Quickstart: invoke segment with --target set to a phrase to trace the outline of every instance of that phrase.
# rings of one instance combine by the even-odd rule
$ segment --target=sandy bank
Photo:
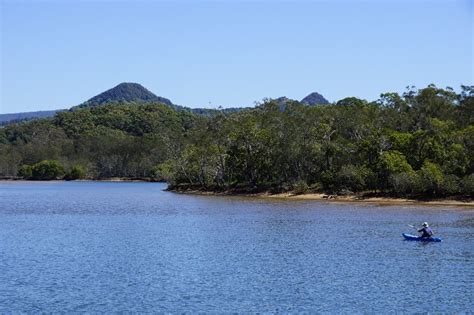
[[[356,195],[342,196],[328,195],[320,193],[295,194],[289,193],[282,193],[274,194],[266,193],[246,194],[222,192],[213,192],[193,190],[187,191],[174,191],[178,193],[214,196],[239,196],[253,198],[263,198],[289,200],[300,200],[333,202],[352,203],[391,205],[414,205],[437,206],[453,206],[457,207],[470,208],[474,210],[474,200],[441,199],[419,200],[415,199],[380,197],[365,197]]]
[[[296,195],[289,193],[282,193],[273,195],[265,194],[261,197],[270,198],[280,198],[298,200],[320,200],[334,202],[349,202],[362,203],[391,204],[395,205],[400,204],[414,204],[418,205],[441,206],[455,206],[472,207],[474,210],[474,201],[470,200],[460,200],[444,199],[422,200],[399,198],[377,197],[362,197],[353,195],[349,196],[330,196],[323,194],[314,194],[316,193]]]

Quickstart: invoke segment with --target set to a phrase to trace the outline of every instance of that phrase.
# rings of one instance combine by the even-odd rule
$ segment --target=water
[[[0,182],[0,312],[118,312],[123,311],[146,312],[355,312],[466,312],[474,310],[474,209],[361,205],[303,201],[285,201],[230,197],[214,197],[182,195],[164,192],[165,184],[141,183],[46,182]],[[425,243],[403,241],[400,234],[411,230],[407,225],[429,221],[438,235],[445,239],[442,243]]]

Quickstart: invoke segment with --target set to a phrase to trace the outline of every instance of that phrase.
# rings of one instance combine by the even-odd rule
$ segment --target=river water
[[[151,183],[58,182],[0,182],[0,313],[17,312],[240,312],[312,312],[468,312],[474,310],[474,209],[415,206],[384,206],[308,201],[292,201],[249,198],[182,195],[163,191],[167,185]],[[401,232],[411,232],[407,224],[418,224],[428,220],[438,236],[444,238],[442,243],[421,243],[402,240]]]

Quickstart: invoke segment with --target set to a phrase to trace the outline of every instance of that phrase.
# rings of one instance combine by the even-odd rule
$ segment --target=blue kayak
[[[433,237],[422,237],[409,234],[405,233],[402,234],[402,235],[405,239],[406,240],[414,241],[431,242],[441,242],[442,240],[441,238]]]

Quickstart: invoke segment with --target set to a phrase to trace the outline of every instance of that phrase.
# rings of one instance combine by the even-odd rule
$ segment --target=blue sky
[[[473,85],[473,0],[331,1],[96,1],[39,1],[1,0],[1,94],[0,113],[66,108],[80,103],[93,96],[122,82],[138,82],[158,95],[166,97],[175,103],[191,107],[250,106],[266,97],[285,96],[299,100],[311,92],[318,91],[332,102],[350,95],[374,101],[383,92],[403,92],[408,84],[423,87],[433,82],[439,87]]]

